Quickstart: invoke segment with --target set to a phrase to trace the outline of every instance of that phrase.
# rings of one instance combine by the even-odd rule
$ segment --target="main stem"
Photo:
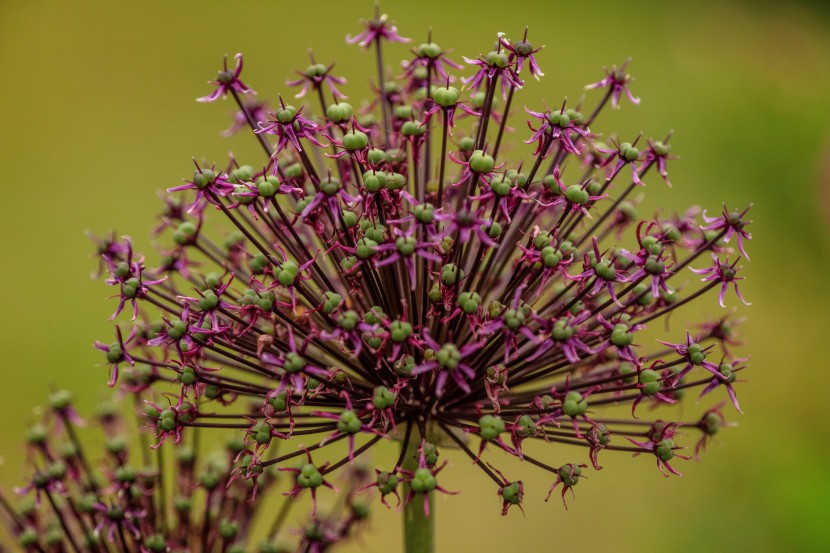
[[[430,516],[425,515],[424,504],[419,493],[416,497],[405,505],[403,513],[404,553],[435,553],[434,538],[435,504],[433,500],[433,491],[428,496],[430,507]],[[402,469],[413,472],[419,468],[418,461],[419,455],[418,448],[419,444],[417,432],[410,432],[408,443],[402,443],[401,447],[405,449],[402,465]],[[404,483],[404,498],[410,493],[410,484]]]

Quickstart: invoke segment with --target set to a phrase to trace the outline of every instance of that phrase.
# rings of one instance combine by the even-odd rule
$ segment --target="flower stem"
[[[404,553],[431,553],[435,552],[434,540],[435,504],[433,500],[433,493],[429,493],[427,498],[430,506],[430,515],[425,515],[424,504],[419,494],[405,505],[403,513]],[[418,467],[418,450],[419,442],[415,432],[411,432],[407,441],[400,446],[405,449],[403,456],[402,468],[413,473]],[[404,498],[410,493],[409,483],[404,483]]]

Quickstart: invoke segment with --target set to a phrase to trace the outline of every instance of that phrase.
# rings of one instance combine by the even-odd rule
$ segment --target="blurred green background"
[[[598,80],[603,66],[633,56],[634,91],[644,102],[601,117],[597,130],[660,135],[674,128],[673,151],[683,157],[670,166],[674,190],[650,178],[649,205],[681,210],[695,202],[711,210],[755,202],[745,295],[754,305],[742,311],[749,319],[742,332],[752,356],[751,381],[738,389],[745,416],[729,413],[741,426],[724,432],[699,463],[681,463],[685,478],[663,479],[651,460],[608,454],[600,458],[606,468],[580,485],[567,513],[557,501],[541,501],[552,480],[538,470],[507,465],[526,485],[526,517],[517,511],[502,519],[492,483],[453,453],[443,483],[463,495],[438,500],[440,551],[560,550],[629,551],[830,551],[830,459],[827,342],[830,194],[830,12],[820,4],[747,2],[621,2],[560,3],[541,0],[493,4],[424,0],[417,2],[385,1],[382,9],[396,19],[402,34],[422,41],[430,24],[437,42],[469,57],[488,50],[498,30],[516,36],[529,24],[531,41],[548,46],[538,56],[547,77],[522,91],[517,101],[538,108],[541,97],[556,105],[563,96],[578,98],[584,84]],[[149,2],[2,2],[0,22],[0,55],[5,74],[0,92],[2,183],[0,282],[2,297],[0,433],[0,485],[7,489],[18,483],[25,466],[20,444],[51,384],[75,390],[82,413],[105,395],[106,370],[91,342],[111,337],[109,289],[88,277],[96,265],[84,230],[125,232],[146,250],[160,191],[192,172],[191,157],[223,161],[231,148],[243,160],[259,160],[255,142],[247,136],[221,139],[231,104],[197,105],[225,53],[245,52],[245,81],[267,97],[290,93],[283,83],[293,69],[307,66],[306,48],[312,46],[320,61],[334,60],[350,82],[345,93],[359,99],[373,70],[373,59],[343,41],[371,11],[371,2]],[[369,533],[352,551],[395,552],[400,544],[398,514],[378,508]],[[673,319],[674,335],[697,316],[723,313],[712,300]],[[407,53],[402,45],[387,50],[389,63]]]

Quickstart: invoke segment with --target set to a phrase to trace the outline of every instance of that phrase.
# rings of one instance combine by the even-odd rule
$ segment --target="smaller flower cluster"
[[[86,425],[74,409],[69,391],[53,392],[45,418],[30,428],[27,439],[27,462],[33,472],[25,486],[16,489],[17,507],[11,497],[0,491],[0,522],[17,545],[7,544],[15,551],[46,553],[72,551],[79,553],[139,552],[144,553],[188,553],[220,551],[224,553],[257,553],[322,552],[352,536],[369,514],[367,504],[348,495],[349,501],[324,516],[315,514],[299,528],[286,529],[285,521],[294,502],[287,499],[276,514],[267,513],[260,502],[248,501],[253,483],[267,490],[280,479],[277,472],[263,466],[250,468],[251,474],[239,475],[238,462],[250,454],[242,440],[234,436],[224,447],[205,455],[195,441],[178,447],[174,461],[165,460],[160,449],[152,456],[146,432],[124,419],[119,405],[108,401],[100,406],[94,424],[104,430],[105,441],[98,457],[79,429]],[[187,406],[163,409],[144,401],[144,412],[137,415],[138,425],[165,428],[174,418],[187,418]],[[348,474],[348,490],[355,491],[367,481],[368,472],[354,465]],[[134,371],[128,379],[135,390],[151,376]],[[134,394],[136,406],[140,408],[142,394]],[[309,465],[301,465],[296,471],[305,474]],[[131,443],[136,434],[141,443]],[[269,528],[262,539],[263,532],[258,527]]]

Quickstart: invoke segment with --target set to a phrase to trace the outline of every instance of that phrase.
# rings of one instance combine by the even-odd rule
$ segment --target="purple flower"
[[[293,335],[293,331],[289,330],[288,342],[289,350],[279,357],[270,351],[266,351],[260,354],[259,358],[267,365],[278,367],[282,370],[278,386],[274,393],[278,394],[289,386],[301,394],[306,388],[306,384],[309,377],[326,376],[326,371],[309,363],[303,354],[308,344],[304,344],[298,349]]]
[[[400,36],[394,22],[390,21],[387,14],[379,15],[376,7],[375,18],[370,20],[362,20],[361,22],[365,28],[362,32],[354,36],[346,35],[346,42],[349,44],[358,44],[365,49],[369,47],[372,43],[384,40],[391,42],[407,43],[412,40]]]
[[[546,112],[531,111],[525,106],[525,111],[534,118],[541,120],[542,124],[536,130],[532,125],[531,120],[526,121],[533,134],[525,143],[530,144],[538,142],[534,155],[548,156],[554,144],[558,142],[565,151],[578,155],[582,153],[571,137],[575,134],[583,138],[589,136],[589,131],[582,127],[565,112],[564,103],[561,109],[553,111],[546,107]]]
[[[700,392],[699,399],[712,391],[721,386],[726,388],[729,397],[733,405],[738,412],[742,414],[733,385],[736,381],[737,372],[745,369],[748,366],[744,364],[749,358],[738,358],[729,363],[722,361],[718,369],[723,378],[713,378],[705,388]]]
[[[603,163],[604,166],[608,166],[609,170],[607,179],[613,179],[622,168],[626,165],[631,166],[632,179],[635,184],[642,184],[640,179],[639,170],[636,163],[642,160],[643,156],[635,146],[640,137],[632,143],[625,142],[619,143],[616,149],[596,148],[600,153],[610,154]],[[616,158],[617,162],[611,168],[611,164]]]
[[[239,78],[243,65],[243,59],[242,54],[238,53],[233,57],[236,61],[236,65],[233,71],[228,70],[227,63],[227,55],[224,59],[224,66],[223,70],[219,72],[217,78],[208,83],[217,87],[214,92],[207,96],[199,98],[196,101],[203,102],[212,102],[221,97],[225,97],[229,93],[238,93],[245,94],[252,91]]]
[[[249,116],[256,126],[265,121],[267,117],[267,106],[266,102],[257,100],[252,94],[248,94],[244,97],[242,108],[233,113],[231,126],[222,132],[222,136],[227,137],[232,136],[249,127]]]
[[[292,106],[283,104],[276,112],[268,113],[273,118],[264,123],[260,123],[259,127],[255,132],[259,134],[271,134],[277,136],[277,141],[272,156],[274,158],[287,147],[290,142],[298,152],[302,152],[303,148],[300,141],[302,139],[308,140],[313,145],[321,147],[325,145],[314,136],[323,129],[320,125],[309,119],[302,116],[302,107],[298,110]]]
[[[415,236],[417,225],[411,225],[406,231],[396,227],[392,229],[395,237],[395,243],[388,243],[378,246],[377,252],[392,252],[381,261],[375,261],[375,267],[383,267],[401,261],[406,265],[410,283],[410,289],[415,290],[417,281],[415,271],[415,256],[438,263],[442,262],[442,257],[430,250],[436,250],[440,245],[436,242],[419,242]]]
[[[474,378],[476,373],[471,366],[463,361],[480,348],[482,344],[478,343],[468,344],[460,348],[451,343],[440,344],[425,332],[422,336],[424,344],[433,351],[432,358],[417,366],[410,372],[414,376],[432,372],[438,369],[435,384],[435,390],[438,397],[444,393],[447,381],[450,377],[460,389],[468,393],[471,391],[470,380]]]
[[[583,477],[581,469],[588,466],[584,464],[578,464],[569,463],[559,468],[556,472],[556,479],[554,483],[548,491],[545,501],[548,501],[554,489],[561,483],[562,487],[561,497],[567,511],[567,504],[565,500],[565,495],[569,489],[573,495],[573,487],[578,483],[579,479]]]
[[[665,470],[678,476],[683,476],[680,472],[673,468],[669,461],[676,457],[687,460],[691,458],[675,453],[680,447],[675,445],[673,439],[676,433],[677,424],[662,424],[653,429],[651,439],[645,442],[638,441],[628,437],[625,438],[646,452],[652,453],[656,457],[657,465],[661,472],[667,477]]]
[[[677,159],[677,156],[669,155],[670,147],[665,141],[656,141],[650,138],[648,141],[649,146],[645,153],[642,167],[652,163],[656,163],[659,172],[666,184],[670,187],[672,186],[667,173],[667,160]]]
[[[739,250],[744,257],[748,260],[750,259],[744,248],[744,240],[751,240],[752,235],[744,229],[752,221],[745,221],[744,217],[751,207],[751,205],[741,212],[735,210],[730,212],[724,203],[721,216],[712,218],[706,216],[705,210],[702,217],[709,225],[701,227],[701,230],[724,232],[723,238],[724,242],[728,242],[735,235]]]
[[[138,300],[147,296],[150,287],[165,281],[167,277],[151,280],[144,280],[144,257],[134,260],[131,240],[127,237],[123,237],[125,248],[123,252],[124,260],[114,265],[111,269],[112,276],[104,282],[111,286],[119,286],[119,302],[115,312],[111,315],[110,320],[114,320],[121,312],[127,302],[131,303],[133,313],[132,320],[136,319],[138,315]]]
[[[475,59],[464,57],[463,58],[467,64],[478,67],[477,72],[473,75],[462,79],[462,81],[468,89],[475,91],[479,90],[483,82],[490,83],[501,76],[502,93],[505,98],[508,85],[517,88],[521,88],[524,84],[518,77],[517,73],[514,69],[509,55],[501,51],[502,44],[499,40],[497,50]]]
[[[343,85],[347,82],[345,78],[331,75],[331,71],[335,64],[333,63],[327,66],[313,62],[304,72],[296,71],[302,78],[293,80],[287,80],[286,84],[291,87],[303,86],[295,98],[303,98],[310,88],[314,90],[319,90],[324,84],[328,87],[334,98],[339,99],[344,99],[347,97],[337,89],[337,85]]]
[[[529,65],[531,75],[537,80],[544,75],[539,67],[534,54],[542,50],[544,46],[534,48],[532,44],[527,41],[527,34],[528,30],[526,27],[522,40],[517,42],[513,42],[502,33],[499,33],[499,43],[510,52],[510,61],[516,63],[515,72],[517,75],[522,73],[525,61],[527,61]]]
[[[696,274],[706,275],[700,280],[704,282],[720,282],[721,286],[719,296],[719,303],[721,307],[725,307],[724,302],[724,298],[730,284],[732,284],[736,294],[743,304],[747,306],[751,304],[744,299],[738,287],[737,281],[741,280],[745,277],[737,277],[737,271],[741,269],[740,267],[736,268],[737,263],[740,261],[740,257],[730,265],[728,259],[722,263],[716,254],[712,253],[712,257],[714,264],[712,267],[705,269],[689,269]]]
[[[127,345],[131,343],[136,335],[136,327],[132,329],[126,340],[123,339],[122,333],[120,327],[115,326],[116,341],[108,345],[98,341],[94,342],[94,347],[105,353],[107,362],[111,370],[111,375],[108,384],[110,387],[114,386],[118,378],[119,365],[124,362],[134,366],[135,360],[129,355]]]
[[[230,183],[226,174],[218,173],[212,168],[202,168],[194,161],[196,168],[193,179],[186,181],[186,184],[166,189],[169,192],[179,192],[187,190],[196,190],[196,194],[193,202],[188,209],[188,213],[198,213],[202,211],[206,203],[210,203],[214,205],[218,205],[218,201],[217,197],[223,197],[227,196],[234,191],[234,186]]]
[[[626,71],[626,67],[631,59],[629,59],[618,68],[615,64],[610,68],[605,68],[606,77],[598,81],[585,87],[586,90],[593,89],[607,88],[611,99],[612,107],[618,110],[620,97],[625,93],[629,100],[636,105],[640,104],[640,99],[634,96],[628,85],[633,79]]]
[[[672,386],[676,386],[683,377],[695,366],[699,366],[705,369],[711,373],[717,378],[724,380],[726,379],[719,371],[718,366],[706,360],[709,352],[713,346],[703,347],[700,343],[693,340],[688,330],[686,333],[686,343],[677,344],[658,340],[661,343],[673,349],[680,358],[676,363],[684,364],[683,368],[676,373],[672,382]]]
[[[317,488],[322,487],[328,488],[336,492],[337,488],[323,477],[329,463],[324,463],[318,467],[313,464],[310,452],[306,451],[307,463],[298,468],[283,467],[278,470],[294,473],[295,477],[295,483],[294,487],[282,495],[289,496],[293,501],[303,490],[309,490],[312,498],[312,505],[311,516],[316,516],[317,504]]]

